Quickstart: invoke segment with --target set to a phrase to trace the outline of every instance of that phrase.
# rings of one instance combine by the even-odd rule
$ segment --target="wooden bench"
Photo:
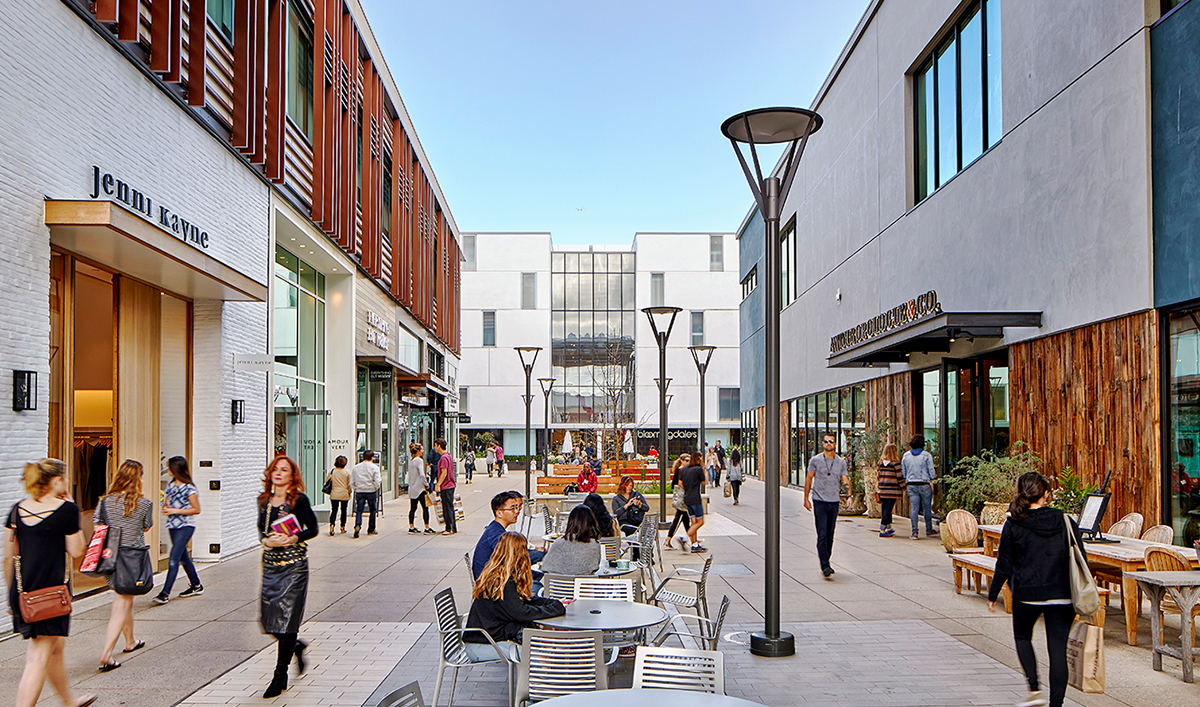
[[[994,577],[996,566],[996,558],[977,554],[950,555],[953,568],[956,594],[961,594],[963,585],[963,574],[967,575],[967,588],[971,589],[971,577],[974,577],[974,589],[977,594],[982,591],[982,577],[986,576],[989,581],[989,586]],[[1110,590],[1098,587],[1101,598],[1105,600],[1095,614],[1089,618],[1089,622],[1102,628],[1105,626],[1107,596]],[[1007,583],[1002,588],[1002,594],[1006,613],[1011,613],[1012,599],[1010,588]]]
[[[563,494],[566,486],[575,483],[577,477],[557,476],[536,478],[537,490],[539,494]],[[603,494],[616,494],[619,478],[598,476],[598,485],[597,492]]]

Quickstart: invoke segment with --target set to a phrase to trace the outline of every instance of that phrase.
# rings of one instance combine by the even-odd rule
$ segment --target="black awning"
[[[883,366],[895,362],[906,362],[911,353],[949,352],[951,342],[958,338],[1002,338],[1005,327],[1041,327],[1042,312],[947,312],[912,323],[828,356],[827,366],[841,368]]]

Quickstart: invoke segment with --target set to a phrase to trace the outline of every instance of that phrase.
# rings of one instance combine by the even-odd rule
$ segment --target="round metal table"
[[[653,626],[666,620],[668,616],[666,610],[645,604],[615,600],[578,600],[566,605],[566,615],[538,620],[539,625],[558,629],[581,630],[622,631]]]
[[[598,578],[611,578],[618,577],[634,573],[639,571],[638,566],[631,566],[624,568],[612,568],[606,562],[602,562],[600,568],[593,574]]]
[[[624,707],[761,707],[760,703],[752,702],[738,698],[701,692],[659,689],[614,689],[572,694],[548,700],[540,704],[556,707],[611,707],[615,704]]]

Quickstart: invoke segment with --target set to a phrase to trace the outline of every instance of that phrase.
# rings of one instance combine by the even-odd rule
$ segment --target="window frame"
[[[233,43],[233,24],[235,20],[234,15],[236,8],[235,0],[205,0],[205,4],[206,16],[212,20],[214,26],[218,32],[232,47]],[[228,25],[224,24],[224,18],[218,18],[212,14],[214,5],[218,5],[228,16]]]
[[[710,246],[709,250],[710,258],[710,272],[722,272],[725,270],[724,263],[724,235],[713,235],[709,236]]]
[[[689,328],[691,339],[691,346],[705,346],[705,310],[691,310],[689,316]],[[699,324],[699,330],[697,333],[697,321]]]
[[[521,272],[521,310],[533,310],[537,309],[537,283],[536,272]]]
[[[482,312],[482,347],[496,347],[496,311],[492,310],[486,310]],[[489,344],[489,330],[491,335]]]
[[[757,287],[757,264],[750,269],[750,270],[740,284],[742,289],[742,299],[744,300],[752,294]]]
[[[298,4],[289,6],[286,32],[287,42],[286,53],[284,114],[299,133],[305,137],[311,147],[315,122],[314,107],[315,68],[313,64],[313,53],[315,37],[312,19],[303,15]],[[307,68],[308,72],[306,111],[306,124],[302,124],[292,115],[293,88],[297,83],[292,75],[293,65],[293,52],[298,50],[291,46],[292,27],[297,27],[297,34],[308,38]],[[229,0],[232,7],[233,0]]]
[[[652,272],[650,275],[650,297],[651,301],[650,306],[655,307],[665,306],[665,277],[663,272]],[[658,285],[656,292],[656,280]]]

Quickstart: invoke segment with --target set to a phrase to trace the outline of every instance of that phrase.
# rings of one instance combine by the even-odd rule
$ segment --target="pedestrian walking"
[[[142,550],[148,549],[143,532],[153,526],[153,503],[142,495],[143,481],[143,465],[135,460],[126,459],[119,466],[109,490],[109,494],[102,498],[94,512],[93,525],[107,524],[109,533],[120,533],[119,548]],[[130,653],[145,647],[145,641],[135,640],[134,631],[133,602],[134,596],[120,593],[114,585],[115,572],[104,577],[113,595],[112,610],[100,661],[99,671],[106,672],[122,666],[111,659],[118,639],[123,635],[125,639],[124,653]]]
[[[9,599],[13,630],[28,641],[24,668],[16,695],[16,707],[33,707],[37,702],[47,678],[65,706],[82,707],[96,701],[97,695],[75,696],[68,681],[64,658],[65,639],[69,633],[70,614],[27,623],[20,607],[20,594],[63,585],[70,576],[66,557],[79,558],[87,548],[81,530],[79,509],[69,497],[65,463],[56,459],[43,459],[38,462],[25,464],[23,474],[24,489],[29,497],[12,506],[7,518],[5,535],[4,574],[10,580]]]
[[[464,452],[464,474],[466,479],[466,483],[471,484],[476,465],[475,455],[473,450],[468,446]]]
[[[733,502],[735,506],[740,504],[740,490],[744,475],[740,450],[735,448],[731,453],[729,457],[729,465],[727,477],[731,487]]]
[[[630,475],[621,476],[616,493],[611,503],[613,515],[622,533],[627,536],[637,532],[643,520],[648,507],[648,503],[642,493],[636,490],[634,480]]]
[[[258,531],[264,549],[262,559],[262,585],[260,603],[260,620],[263,630],[274,637],[278,644],[277,661],[272,680],[263,695],[267,699],[277,696],[287,689],[288,668],[294,656],[300,675],[307,666],[303,655],[308,644],[298,639],[298,631],[303,619],[309,578],[306,542],[319,535],[318,522],[306,495],[301,470],[294,460],[280,455],[264,472],[264,488],[258,497]]]
[[[496,462],[497,477],[503,477],[505,472],[504,463],[504,451],[501,445],[497,442],[494,447],[494,451]]]
[[[486,455],[485,459],[489,477],[493,476],[496,459],[495,444],[486,446]]]
[[[713,488],[720,488],[721,466],[714,448],[709,448],[705,457],[705,465],[709,472]]]
[[[705,553],[708,549],[699,544],[698,533],[703,526],[705,514],[702,495],[705,479],[705,472],[701,465],[702,459],[700,453],[692,453],[690,460],[690,465],[680,469],[679,477],[684,489],[684,502],[691,521],[687,531],[691,546],[691,553]]]
[[[674,550],[672,543],[677,540],[681,550],[688,551],[688,540],[686,535],[682,535],[676,538],[675,531],[681,522],[686,533],[690,526],[690,519],[686,510],[686,504],[681,508],[675,505],[674,497],[671,505],[677,509],[669,529],[665,541],[665,550]],[[690,457],[686,455],[680,455],[673,463],[671,474],[671,489],[673,497],[679,483],[679,470],[685,466]]]
[[[409,533],[416,534],[420,532],[415,526],[415,514],[419,505],[422,510],[425,534],[430,535],[437,533],[430,527],[429,498],[430,489],[428,485],[424,462],[422,458],[423,446],[418,443],[414,442],[409,444],[410,459],[408,463],[408,473],[407,480],[410,503],[409,520]]]
[[[718,467],[723,471],[727,469],[727,457],[726,450],[722,445],[720,440],[716,440],[713,452],[714,451],[717,457]]]
[[[894,530],[892,526],[894,505],[904,494],[905,480],[899,464],[897,446],[892,443],[887,443],[884,448],[881,458],[878,464],[876,501],[881,504],[881,519],[879,537],[894,537]]]
[[[170,536],[171,546],[167,574],[159,594],[152,600],[155,605],[167,604],[181,564],[189,580],[189,587],[179,594],[179,598],[188,598],[201,595],[204,591],[188,549],[188,545],[195,531],[196,517],[201,511],[198,491],[194,485],[186,458],[178,455],[168,459],[168,470],[171,480],[165,490],[161,511],[165,519],[164,523]]]
[[[557,600],[535,596],[526,537],[516,532],[504,532],[500,536],[488,561],[479,575],[472,594],[473,598],[465,628],[483,629],[496,642],[498,647],[514,662],[519,661],[517,646],[522,640],[522,629],[533,627],[536,620],[564,615],[565,611],[564,603]],[[473,661],[495,660],[497,654],[486,638],[478,632],[466,631],[463,635],[467,655]]]
[[[1016,495],[1009,506],[1009,517],[1003,526],[997,555],[995,576],[988,589],[988,611],[995,612],[997,599],[1004,583],[1008,582],[1012,593],[1012,622],[1016,652],[1028,682],[1030,694],[1018,707],[1061,706],[1064,701],[1068,678],[1067,644],[1070,630],[1076,613],[1072,604],[1069,571],[1070,557],[1066,532],[1072,532],[1079,547],[1084,546],[1080,530],[1073,520],[1067,520],[1061,510],[1045,505],[1045,495],[1049,489],[1049,481],[1038,472],[1028,472],[1018,478]],[[1049,700],[1043,696],[1039,686],[1036,658],[1032,642],[1033,628],[1039,616],[1043,617],[1049,663]]]
[[[910,504],[911,532],[910,540],[918,540],[918,521],[920,514],[924,515],[927,537],[936,537],[939,533],[934,529],[932,519],[932,504],[933,494],[932,483],[937,479],[932,456],[924,448],[926,442],[922,435],[918,434],[912,437],[909,444],[910,452],[904,455],[901,465]]]
[[[818,556],[822,572],[826,578],[836,573],[831,565],[831,556],[841,491],[844,485],[849,490],[849,481],[846,460],[836,454],[836,437],[828,432],[823,437],[823,452],[813,457],[808,464],[804,489],[804,508],[813,512],[816,526]]]
[[[445,528],[442,534],[447,536],[457,534],[457,526],[454,500],[456,487],[456,477],[454,460],[447,451],[447,443],[443,438],[437,438],[434,443],[434,449],[440,456],[437,465],[437,482],[436,487],[440,496],[443,512],[443,520]]]
[[[363,452],[362,461],[351,470],[350,477],[350,486],[355,496],[355,524],[353,537],[358,539],[362,525],[362,514],[365,506],[369,511],[367,535],[377,534],[376,523],[376,500],[381,487],[381,472],[379,467],[374,461],[376,457],[375,452],[368,450]]]
[[[351,498],[350,473],[347,468],[348,460],[344,455],[338,455],[334,462],[334,467],[329,471],[329,476],[332,486],[330,494],[331,506],[329,535],[333,537],[340,510],[340,533],[345,534],[348,517],[349,503]]]

